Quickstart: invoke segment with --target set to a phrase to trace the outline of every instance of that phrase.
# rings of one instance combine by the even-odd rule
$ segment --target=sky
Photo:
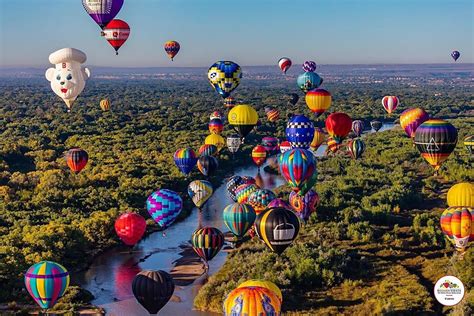
[[[126,0],[117,17],[126,21],[131,27],[130,37],[116,56],[113,49],[100,34],[100,29],[84,10],[81,0],[0,0],[0,67],[20,66],[45,67],[49,65],[48,57],[51,52],[64,47],[73,47],[84,51],[88,57],[87,65],[117,67],[208,66],[218,60],[231,60],[245,66],[275,64],[281,56],[290,57],[296,64],[311,59],[320,64],[418,63],[451,63],[450,52],[455,49],[462,53],[459,62],[474,63],[474,1],[470,0],[197,0]],[[163,49],[163,43],[168,40],[177,40],[181,45],[181,50],[173,63],[168,59]]]

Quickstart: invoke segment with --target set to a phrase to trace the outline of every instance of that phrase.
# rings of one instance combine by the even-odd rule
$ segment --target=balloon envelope
[[[297,81],[297,85],[305,94],[309,91],[317,88],[322,84],[323,80],[319,75],[313,72],[306,72],[298,76]]]
[[[80,148],[72,148],[67,152],[65,157],[68,167],[76,174],[80,172],[87,164],[88,160],[88,155],[86,151]]]
[[[364,125],[363,121],[360,120],[356,120],[352,122],[352,130],[355,136],[360,137],[364,129]]]
[[[411,108],[404,111],[400,116],[400,124],[401,126],[409,137],[414,138],[416,130],[420,125],[429,119],[429,114],[420,108]]]
[[[448,190],[447,197],[447,203],[449,207],[469,207],[474,208],[474,184],[467,182],[463,182],[454,185]]]
[[[208,181],[204,180],[196,180],[191,182],[188,186],[188,193],[196,207],[201,208],[213,194],[213,188],[212,184]]]
[[[206,262],[210,260],[218,254],[224,243],[224,236],[221,231],[216,228],[212,227],[205,227],[196,230],[192,235],[191,239],[191,243],[195,252]]]
[[[130,28],[128,24],[124,21],[119,19],[115,19],[108,23],[103,30],[104,37],[115,50],[118,55],[118,51],[127,40],[130,34]]]
[[[159,270],[157,271],[144,270],[136,275],[132,282],[132,292],[139,303],[151,314],[155,314],[165,306],[170,299],[174,292],[175,287],[173,279],[171,275],[164,271]]]
[[[394,96],[384,96],[382,100],[382,105],[389,115],[390,114],[395,111],[399,104],[399,100],[398,97]]]
[[[461,55],[459,51],[456,50],[452,52],[451,55],[451,57],[455,60],[453,61],[457,61],[457,60],[460,56]]]
[[[211,156],[200,156],[197,163],[197,166],[200,172],[205,176],[210,176],[215,173],[218,167],[218,161],[215,157]]]
[[[279,156],[279,164],[280,172],[287,181],[290,187],[295,191],[300,192],[300,195],[303,195],[310,190],[315,183],[317,179],[316,163],[313,154],[309,151],[304,149],[300,149],[293,149],[284,153]]]
[[[329,91],[322,89],[315,89],[307,92],[305,97],[306,103],[309,109],[318,117],[322,114],[327,111],[330,106],[332,101],[332,97]]]
[[[223,220],[225,224],[228,228],[235,236],[239,237],[243,237],[253,224],[256,218],[256,214],[253,208],[248,204],[243,204],[235,203],[229,205],[224,208],[223,215]]]
[[[208,79],[210,83],[214,88],[223,98],[227,98],[230,94],[240,83],[242,76],[241,69],[239,65],[231,61],[218,61],[211,66],[208,71]]]
[[[288,58],[286,57],[284,57],[279,60],[278,64],[282,72],[286,74],[287,70],[291,67],[292,63],[292,61]]]
[[[352,128],[352,119],[347,114],[340,112],[336,112],[329,115],[325,121],[326,129],[329,135],[339,144],[341,143],[344,138],[348,135]]]
[[[258,167],[262,166],[265,163],[267,155],[267,152],[264,146],[260,145],[256,145],[252,150],[252,151],[251,155],[254,162],[257,166]]]
[[[444,211],[440,218],[440,222],[442,230],[446,237],[454,244],[457,249],[462,251],[468,246],[469,242],[474,240],[474,208],[466,207],[450,207]]]
[[[362,154],[365,150],[365,146],[364,142],[360,139],[353,139],[348,142],[347,147],[350,154],[353,159],[358,159]]]
[[[307,60],[309,61],[305,61],[302,66],[303,71],[308,72],[314,72],[316,70],[317,66],[316,62]]]
[[[147,210],[151,217],[159,224],[162,229],[165,229],[171,225],[176,219],[180,213],[182,209],[182,200],[180,196],[175,192],[171,190],[165,189],[160,189],[150,195],[147,199],[146,204]]]
[[[286,131],[286,135],[288,140],[291,144],[291,148],[299,148],[308,149],[313,139],[315,130],[313,124],[306,116],[302,115],[294,115],[287,123]]]
[[[180,44],[176,41],[167,41],[164,45],[164,47],[165,51],[170,59],[173,60],[175,56],[176,56],[180,49]]]
[[[238,287],[228,294],[224,302],[223,308],[224,310],[224,316],[248,315],[249,316],[260,315],[258,316],[269,315],[276,316],[281,314],[281,302],[277,294],[268,288],[255,286],[250,286],[246,287]]]
[[[94,21],[103,29],[109,22],[113,20],[120,10],[122,8],[124,0],[82,0],[83,7]]]
[[[258,120],[258,113],[249,105],[242,104],[234,107],[229,111],[228,118],[229,123],[241,137],[246,137],[249,133],[255,126]]]
[[[136,244],[142,237],[145,232],[146,228],[146,222],[144,218],[138,214],[134,213],[125,213],[120,216],[115,222],[114,227],[117,234],[120,239],[127,245],[132,246]]]
[[[180,149],[175,152],[174,157],[174,161],[179,170],[185,175],[188,175],[192,170],[196,164],[198,158],[197,158],[195,153],[191,148],[187,147],[187,148]]]

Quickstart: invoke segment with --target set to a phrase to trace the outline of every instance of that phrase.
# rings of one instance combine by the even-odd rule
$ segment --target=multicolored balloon
[[[399,104],[399,100],[398,97],[394,96],[384,96],[382,99],[382,105],[389,115],[394,111],[395,111]]]
[[[279,119],[280,115],[280,113],[277,109],[273,108],[266,108],[265,111],[267,118],[269,122],[275,122]]]
[[[447,203],[449,207],[467,207],[474,208],[474,184],[467,182],[463,182],[454,185],[448,190],[447,197]]]
[[[227,108],[233,108],[236,104],[236,102],[234,98],[229,96],[230,97],[225,98],[224,101],[224,106]]]
[[[226,189],[229,195],[234,202],[238,201],[237,200],[236,195],[236,191],[237,187],[245,183],[243,183],[242,177],[238,176],[239,175],[234,175],[228,179],[226,185]]]
[[[195,230],[191,238],[191,243],[195,252],[205,261],[209,261],[218,254],[220,250],[224,244],[224,236],[222,232],[216,228],[212,227],[206,227]]]
[[[262,138],[262,145],[269,154],[271,154],[275,153],[279,151],[279,142],[278,138],[274,137],[266,137]]]
[[[341,145],[336,142],[332,137],[329,137],[327,141],[327,149],[333,153],[336,153],[339,149]]]
[[[198,159],[193,149],[192,149],[188,147],[186,148],[179,149],[175,152],[174,157],[174,161],[179,170],[185,175],[188,175],[192,170],[196,164]]]
[[[82,0],[83,7],[94,21],[103,29],[104,29],[107,24],[112,21],[122,8],[124,0]]]
[[[215,118],[211,120],[210,121],[208,125],[209,131],[212,134],[218,134],[218,135],[222,133],[224,124],[223,123],[220,119]]]
[[[297,86],[305,93],[306,93],[311,90],[313,90],[317,88],[323,83],[323,79],[317,74],[313,72],[306,72],[298,76],[297,81]]]
[[[151,314],[156,314],[165,306],[172,296],[174,292],[175,286],[172,276],[166,272],[161,270],[155,271],[145,270],[138,273],[134,278],[132,282],[132,292],[139,303]]]
[[[99,105],[103,112],[104,111],[109,111],[110,109],[110,101],[108,99],[104,99],[102,100],[101,100]]]
[[[126,245],[130,246],[134,246],[143,236],[146,230],[146,222],[144,218],[139,214],[130,212],[122,214],[115,222],[114,227],[116,232],[118,236]]]
[[[318,118],[322,114],[327,111],[330,106],[332,101],[332,97],[329,91],[322,89],[314,89],[306,93],[305,100],[308,107]]]
[[[305,61],[302,66],[303,71],[306,72],[314,72],[316,70],[317,66],[316,62],[312,61]]]
[[[329,115],[325,121],[326,129],[328,133],[336,142],[336,143],[340,144],[349,133],[352,128],[352,120],[349,115],[341,112],[336,112]]]
[[[411,108],[404,111],[400,116],[400,126],[404,129],[409,138],[414,138],[415,132],[418,127],[427,120],[430,118],[427,112],[420,108]]]
[[[352,130],[354,134],[356,137],[360,137],[362,134],[365,126],[364,125],[363,121],[359,120],[354,120],[352,123]]]
[[[354,140],[350,140],[347,145],[348,150],[352,158],[355,159],[355,160],[359,158],[365,150],[365,146],[364,142],[360,139],[352,139]]]
[[[286,151],[291,150],[291,143],[288,141],[284,141],[280,143],[280,151],[281,153],[285,153]]]
[[[164,49],[170,59],[173,61],[174,58],[178,53],[180,49],[180,44],[176,41],[167,41],[164,45]]]
[[[50,261],[41,261],[31,266],[25,274],[24,280],[26,288],[29,294],[42,309],[52,308],[56,304],[57,300],[63,296],[69,285],[70,279],[68,271],[60,264]]]
[[[276,316],[281,314],[281,302],[276,293],[267,288],[255,286],[250,286],[248,287],[240,287],[235,289],[226,296],[223,307],[223,312],[224,316],[247,315],[274,315]]]
[[[458,134],[456,129],[452,124],[440,119],[431,119],[426,121],[418,127],[415,133],[414,141],[417,148],[420,152],[423,158],[437,171],[438,171],[445,159],[446,161],[456,146],[458,138]]]
[[[315,129],[313,123],[306,116],[302,115],[295,115],[288,121],[286,129],[286,134],[287,138],[290,143],[292,148],[301,148],[305,149],[309,148],[314,136]]]
[[[458,251],[464,252],[468,245],[470,241],[474,241],[474,208],[468,207],[450,207],[444,211],[441,217],[440,222],[442,230],[445,235],[455,246]]]
[[[211,156],[205,156],[207,155],[203,156],[200,156],[198,159],[197,166],[200,172],[205,176],[210,176],[215,173],[218,167],[218,161],[215,157]]]
[[[248,199],[251,193],[255,192],[258,188],[256,184],[252,184],[244,183],[240,185],[235,189],[235,195],[238,203],[243,204],[248,202]]]
[[[292,208],[301,219],[306,222],[309,218],[311,214],[315,212],[320,199],[316,191],[311,188],[303,197],[295,192],[294,191],[290,192],[289,199],[290,204]]]
[[[76,147],[77,148],[72,148],[67,152],[65,156],[66,162],[71,171],[72,171],[76,174],[77,174],[82,170],[84,169],[87,164],[88,160],[88,153],[84,150],[80,148]]]
[[[316,152],[320,146],[322,144],[323,144],[326,139],[326,135],[322,129],[318,127],[319,128],[315,128],[314,136],[312,141],[310,145],[310,149],[314,152]]]
[[[251,205],[245,204],[234,203],[229,205],[224,208],[223,215],[223,220],[225,224],[228,228],[235,236],[239,238],[243,237],[253,224],[257,215]]]
[[[239,85],[242,77],[241,69],[239,65],[231,61],[218,61],[211,66],[208,71],[208,78],[210,83],[219,94],[221,97],[225,98],[229,97],[231,92]]]
[[[221,120],[222,122],[223,118],[222,114],[218,111],[215,111],[211,113],[210,117],[210,121],[214,120],[215,119]]]
[[[466,149],[469,153],[471,156],[474,152],[474,135],[470,135],[470,136],[465,137],[464,141],[464,145]]]
[[[283,57],[282,59],[281,57],[278,63],[278,64],[281,70],[285,75],[286,73],[291,66],[292,65],[292,61],[288,58],[287,57]]]
[[[162,229],[168,228],[176,219],[181,212],[183,203],[181,197],[175,192],[171,190],[165,189],[160,189],[151,194],[147,199],[146,203],[146,207],[148,212],[155,222],[159,224]]]
[[[284,208],[290,210],[291,210],[292,206],[291,208],[290,204],[282,199],[278,198],[274,199],[267,205],[267,207],[268,209],[273,208],[278,208],[276,207]]]
[[[451,57],[455,60],[453,61],[457,61],[457,60],[461,55],[459,51],[455,50],[451,53]]]
[[[283,303],[283,298],[281,290],[280,290],[276,284],[270,281],[264,280],[255,279],[252,279],[245,281],[238,286],[237,288],[253,287],[258,287],[265,288],[272,291],[273,292],[277,295],[281,303],[282,301]]]
[[[266,189],[257,189],[257,190],[251,193],[248,198],[247,203],[252,206],[257,215],[266,209],[268,205],[272,200],[276,199],[276,196],[274,192],[270,190]]]
[[[249,105],[242,104],[234,107],[229,111],[228,118],[229,123],[239,135],[243,138],[247,136],[250,132],[254,128],[258,121],[258,114],[256,110]]]
[[[379,121],[375,120],[370,122],[371,128],[376,132],[378,132],[381,128],[383,125],[383,123]]]
[[[202,156],[207,155],[211,156],[215,156],[217,155],[219,151],[217,147],[217,146],[209,144],[203,144],[199,149],[199,155]]]
[[[271,208],[257,215],[255,222],[255,227],[258,237],[265,242],[266,245],[274,252],[281,254],[296,238],[299,232],[300,224],[298,217],[293,212],[283,208]]]
[[[282,175],[287,181],[290,187],[295,191],[299,192],[300,196],[306,194],[312,187],[316,183],[317,177],[316,163],[313,154],[308,150],[296,148],[279,155],[279,168]]]
[[[228,150],[233,154],[237,152],[242,142],[240,136],[235,134],[228,137],[227,137],[226,141]]]
[[[251,153],[253,161],[257,166],[258,168],[264,164],[266,160],[267,154],[266,149],[261,145],[257,145],[252,149],[252,153]]]
[[[196,207],[200,209],[208,200],[212,195],[213,193],[213,188],[212,184],[208,181],[204,180],[196,180],[191,182],[188,186],[188,194],[191,198]]]
[[[124,21],[119,19],[115,19],[108,23],[103,30],[102,34],[109,43],[114,49],[118,56],[118,51],[121,47],[127,40],[130,34],[130,28],[128,24]]]
[[[222,136],[218,134],[209,134],[205,139],[204,143],[207,145],[213,145],[217,147],[218,151],[219,152],[225,146],[226,142]]]

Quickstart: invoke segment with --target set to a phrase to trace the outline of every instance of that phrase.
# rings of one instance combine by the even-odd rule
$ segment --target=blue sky
[[[474,62],[474,1],[469,0],[196,0],[126,0],[117,18],[127,21],[131,28],[131,35],[116,57],[112,48],[99,34],[100,30],[83,8],[80,0],[0,0],[0,66],[48,66],[48,56],[52,51],[64,47],[75,47],[87,53],[89,65],[138,67],[155,66],[207,66],[218,60],[227,59],[235,61],[242,65],[267,65],[275,63],[282,56],[289,56],[296,64],[310,58],[321,64],[384,63],[442,63],[451,62],[450,53],[454,48],[462,52],[460,62]],[[168,39],[180,41],[182,49],[172,64],[168,59],[161,46]]]

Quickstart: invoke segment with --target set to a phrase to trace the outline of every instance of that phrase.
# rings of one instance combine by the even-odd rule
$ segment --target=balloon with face
[[[90,72],[88,68],[83,67],[82,64],[86,61],[87,57],[85,53],[77,49],[71,48],[64,48],[50,54],[49,61],[56,67],[47,69],[45,76],[47,80],[51,82],[51,87],[54,93],[63,99],[67,107],[69,112],[75,100],[84,89],[86,81],[90,76]]]

